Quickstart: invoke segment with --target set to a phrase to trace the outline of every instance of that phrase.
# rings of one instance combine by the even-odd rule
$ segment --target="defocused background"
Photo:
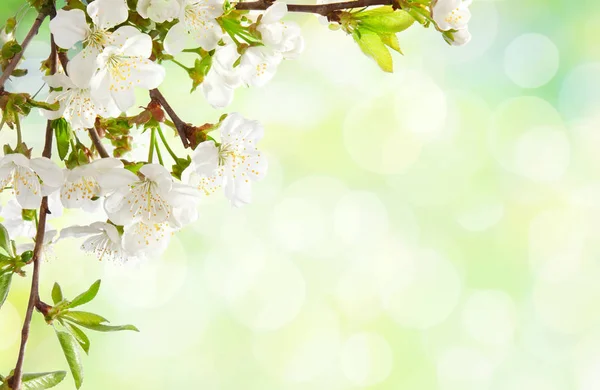
[[[202,205],[200,220],[177,235],[161,260],[134,267],[101,262],[81,254],[75,241],[60,242],[53,257],[43,264],[41,296],[48,300],[52,284],[59,280],[67,297],[76,295],[100,277],[103,283],[98,299],[86,307],[118,323],[134,323],[142,333],[92,334],[91,356],[84,358],[86,377],[83,389],[324,390],[350,389],[463,390],[590,390],[600,388],[600,48],[600,7],[596,0],[473,1],[472,42],[464,48],[449,48],[436,31],[415,26],[399,36],[405,56],[395,55],[395,74],[384,74],[341,32],[331,32],[312,16],[290,16],[303,25],[307,48],[299,60],[285,62],[272,82],[263,89],[238,90],[232,110],[264,123],[267,132],[260,146],[270,157],[268,178],[254,186],[254,204],[233,210],[222,196],[214,196]],[[18,278],[0,316],[0,370],[5,373],[14,366],[30,279]],[[209,108],[200,92],[188,95],[190,84],[182,70],[171,66],[163,91],[186,120],[200,124],[217,120],[221,113]],[[25,366],[28,372],[67,368],[52,330],[36,314]],[[30,144],[42,144],[43,120],[34,113],[27,122],[26,139]],[[49,50],[42,39],[27,52],[32,71]],[[19,8],[22,0],[3,0],[0,15],[4,20]],[[16,86],[35,93],[39,80],[31,76]],[[21,38],[35,15],[29,11],[18,33]],[[70,377],[58,389],[74,388]],[[14,136],[5,130],[0,137],[5,141]],[[77,223],[76,215],[64,223]]]

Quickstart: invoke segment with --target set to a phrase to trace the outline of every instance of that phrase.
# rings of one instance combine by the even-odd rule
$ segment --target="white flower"
[[[7,187],[12,187],[19,205],[25,209],[34,209],[39,207],[42,197],[56,191],[62,184],[64,180],[63,174],[56,164],[49,159],[44,157],[29,159],[23,155],[19,154],[11,154],[5,156],[0,159],[0,189],[4,189]]]
[[[225,45],[217,47],[213,56],[211,68],[201,84],[200,88],[206,99],[214,108],[223,108],[227,106],[232,102],[235,89],[242,84],[239,67],[233,68],[235,62],[239,57],[236,46],[231,40],[227,40]]]
[[[453,40],[448,40],[450,44],[454,46],[462,46],[470,42],[471,38],[471,35],[467,28],[464,28],[452,33]]]
[[[65,10],[58,10],[56,17],[50,21],[50,29],[58,46],[65,49],[70,49],[78,42],[83,42],[84,48],[71,61],[75,70],[70,76],[77,85],[84,85],[96,71],[96,58],[106,46],[122,46],[129,37],[141,34],[134,26],[122,26],[112,33],[108,30],[126,21],[128,17],[128,8],[125,0],[96,0],[87,6],[87,12],[94,24],[90,27],[87,22],[85,12],[79,9]],[[81,82],[75,79],[81,77]]]
[[[102,222],[95,222],[88,226],[72,226],[61,230],[61,238],[76,237],[88,237],[83,243],[81,247],[83,251],[94,254],[100,260],[107,259],[121,262],[127,260],[129,256],[123,248],[121,235],[115,226],[111,224]]]
[[[0,209],[0,216],[3,219],[2,224],[7,230],[9,232],[9,236],[13,239],[20,237],[35,238],[37,228],[34,215],[30,214],[26,216],[24,214],[25,209],[19,205],[15,199],[10,199],[5,206]],[[48,208],[50,212],[47,216],[47,221],[54,219],[62,215],[62,207],[58,196],[58,192],[54,192],[48,196]],[[36,210],[28,210],[37,212],[37,208]]]
[[[179,0],[138,0],[136,9],[139,15],[144,18],[149,19],[157,23],[162,23],[166,21],[171,21],[179,16],[181,6]]]
[[[437,0],[433,5],[432,12],[432,16],[441,31],[454,30],[460,30],[466,28],[471,16],[470,10],[468,8],[473,0]]]
[[[126,251],[137,257],[145,258],[150,257],[157,257],[165,250],[169,243],[174,230],[168,223],[151,223],[137,222],[124,228],[123,241],[123,246]]]
[[[281,62],[283,58],[282,54],[266,46],[249,47],[241,57],[240,66],[240,73],[241,71],[243,81],[249,86],[263,86],[271,80],[275,74],[278,66]]]
[[[36,231],[36,227],[35,220],[27,220],[23,219],[23,208],[14,199],[10,199],[0,212],[0,216],[3,218],[2,224],[7,230],[11,239],[18,237],[27,237],[31,238],[35,237]]]
[[[164,47],[166,52],[171,55],[178,55],[184,48],[200,47],[206,50],[213,50],[223,35],[223,31],[215,19],[223,14],[223,0],[179,0],[181,4],[179,15],[179,22],[170,29],[167,34],[164,41]]]
[[[77,167],[71,170],[66,170],[65,182],[60,191],[60,199],[65,208],[82,208],[91,212],[99,202],[93,200],[104,195],[112,189],[128,184],[135,175],[125,169],[123,164],[120,160],[113,158],[103,158],[82,166]]]
[[[118,187],[115,192],[108,196],[105,202],[105,209],[111,221],[120,225],[127,226],[140,222],[150,225],[160,224],[168,222],[176,226],[180,224],[174,217],[173,208],[181,208],[196,207],[197,196],[193,189],[180,183],[175,182],[167,169],[158,164],[147,164],[140,168],[138,177],[133,174],[128,184]]]
[[[48,228],[50,227],[46,225],[46,228],[42,245],[40,258],[43,260],[48,260],[56,258],[53,248],[54,243],[57,241],[57,231]],[[20,253],[30,250],[32,251],[35,247],[35,243],[25,243],[17,245],[17,251]]]
[[[139,34],[127,39],[122,47],[111,46],[105,48],[103,52],[98,56],[97,65],[99,69],[93,77],[91,82],[92,94],[100,99],[112,98],[119,109],[124,112],[135,104],[135,98],[134,87],[153,89],[161,84],[165,76],[165,69],[161,66],[148,59],[152,52],[152,39],[147,34]]]
[[[257,29],[261,34],[263,43],[277,52],[281,53],[284,59],[291,59],[295,58],[301,53],[304,48],[304,41],[301,35],[301,29],[296,23],[290,22],[285,22],[281,20],[287,14],[287,4],[280,2],[275,2],[266,10],[261,19]]]
[[[256,143],[262,138],[264,130],[259,122],[245,119],[239,113],[232,113],[221,123],[220,130],[221,143],[217,146],[211,142],[202,143],[194,152],[192,158],[191,172],[185,175],[189,178],[194,175],[205,178],[201,185],[209,184],[210,188],[216,186],[222,186],[226,196],[230,201],[232,205],[238,207],[251,202],[251,181],[261,180],[265,175],[267,168],[267,160],[256,148]]]
[[[115,117],[119,115],[120,111],[110,98],[103,101],[91,95],[90,86],[90,80],[85,80],[80,77],[70,77],[64,74],[58,73],[44,78],[48,85],[53,88],[62,88],[62,91],[53,91],[48,95],[47,102],[51,103],[60,102],[60,108],[56,111],[42,110],[42,114],[48,119],[57,119],[64,116],[74,130],[93,128],[97,116],[108,117]],[[78,69],[73,67],[73,62],[69,62],[67,68],[70,75],[80,74]]]

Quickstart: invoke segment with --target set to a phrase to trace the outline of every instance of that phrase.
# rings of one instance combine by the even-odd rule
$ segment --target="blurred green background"
[[[142,333],[93,334],[90,356],[85,358],[85,389],[322,390],[352,389],[461,390],[594,390],[600,388],[600,87],[600,7],[596,0],[473,1],[472,42],[464,48],[448,47],[437,32],[416,26],[399,36],[405,56],[395,55],[395,74],[383,74],[341,31],[331,32],[312,16],[290,16],[303,25],[307,48],[300,59],[282,64],[274,80],[263,89],[238,90],[232,110],[261,121],[267,130],[260,147],[270,158],[268,178],[254,186],[254,204],[233,210],[221,195],[203,203],[199,221],[176,235],[162,260],[136,266],[103,263],[80,253],[77,241],[61,241],[42,269],[42,298],[48,300],[52,284],[59,280],[67,296],[74,296],[100,277],[104,283],[98,298],[88,308],[118,323],[134,323]],[[4,374],[14,366],[30,280],[18,278],[0,316],[0,370]],[[163,90],[184,119],[198,124],[215,121],[221,113],[208,107],[199,91],[189,96],[189,81],[179,68],[171,67]],[[67,368],[52,330],[36,314],[25,365],[27,372]],[[35,113],[27,120],[26,141],[41,145],[43,122]],[[30,47],[31,70],[49,50],[42,40]],[[21,0],[4,0],[0,15],[4,19],[18,9]],[[31,77],[15,87],[35,91],[41,84]],[[58,389],[74,388],[70,377]],[[60,223],[78,223],[77,214]],[[10,132],[3,132],[0,141],[12,139]],[[23,37],[27,23],[18,32]]]

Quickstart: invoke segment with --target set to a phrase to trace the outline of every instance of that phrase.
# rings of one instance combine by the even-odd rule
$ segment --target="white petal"
[[[165,78],[166,72],[164,67],[149,60],[141,59],[137,61],[131,72],[131,80],[135,86],[150,90],[156,88],[161,85]]]
[[[62,170],[51,160],[45,157],[39,157],[30,160],[30,166],[45,184],[54,187],[58,187],[62,185],[64,181],[64,175]]]
[[[74,84],[80,88],[84,89],[90,87],[91,80],[97,69],[97,58],[100,53],[97,48],[90,45],[85,48],[69,61],[67,68],[70,78]]]
[[[218,149],[213,141],[205,141],[207,142],[200,143],[195,150],[192,155],[193,167],[198,174],[208,176],[212,175],[218,166]]]
[[[286,4],[282,2],[276,1],[265,11],[261,20],[261,24],[268,24],[277,22],[285,16],[288,10]]]
[[[38,176],[29,168],[18,168],[16,171],[13,187],[17,201],[22,208],[27,209],[37,209],[40,205],[42,197],[41,186],[38,180]]]
[[[123,47],[126,41],[130,38],[141,35],[146,35],[141,32],[136,28],[132,26],[125,25],[120,27],[111,34],[112,45],[119,47]]]
[[[164,48],[166,53],[174,56],[180,53],[186,46],[188,36],[188,32],[183,22],[179,22],[170,28],[164,40]]]
[[[113,27],[126,21],[128,17],[128,8],[125,0],[96,0],[87,6],[87,12],[90,16],[96,25],[104,29],[107,29]]]
[[[150,224],[136,223],[125,228],[123,236],[123,246],[126,251],[135,254],[142,254],[148,256],[159,256],[167,247],[173,231],[165,224]]]
[[[64,238],[78,238],[100,233],[102,231],[96,227],[92,226],[84,226],[76,225],[65,228],[61,230],[60,235],[61,239]]]
[[[158,182],[162,182],[166,180],[167,182],[171,182],[172,180],[171,176],[168,170],[163,166],[159,164],[146,164],[139,169],[139,172],[145,176],[148,180]]]
[[[127,38],[122,48],[124,55],[131,57],[138,57],[149,58],[152,53],[152,41],[151,37],[146,34],[136,34]]]
[[[116,105],[123,113],[135,105],[135,93],[133,89],[128,89],[126,90],[115,90],[111,92],[111,97],[113,98]]]
[[[137,13],[143,18],[147,19],[148,17],[148,8],[150,5],[151,0],[138,0],[136,8]]]
[[[49,87],[54,88],[63,88],[61,87],[73,89],[77,87],[75,85],[68,76],[63,73],[56,73],[56,74],[43,77],[44,81],[48,84]]]
[[[217,46],[217,44],[223,35],[222,29],[217,22],[213,19],[205,22],[203,28],[201,28],[191,32],[191,37],[196,46],[198,46],[208,51],[215,49]]]
[[[110,191],[115,189],[124,187],[137,181],[138,179],[136,175],[130,171],[126,169],[112,169],[97,175],[96,178],[101,188],[104,190]]]
[[[246,178],[241,175],[236,178],[232,178],[231,176],[227,177],[224,183],[223,187],[225,192],[225,196],[229,199],[232,205],[236,207],[240,207],[251,202],[251,185],[250,181]]]
[[[50,30],[54,36],[55,41],[58,46],[65,49],[69,49],[75,45],[78,42],[82,41],[89,35],[90,31],[86,19],[85,14],[82,10],[76,9],[66,11],[61,9],[57,11],[56,17],[49,22]]]

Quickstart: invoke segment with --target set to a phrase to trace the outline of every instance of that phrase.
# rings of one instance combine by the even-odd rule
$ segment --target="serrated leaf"
[[[98,280],[92,284],[88,290],[74,298],[69,305],[70,308],[80,306],[89,302],[95,298],[100,288],[101,280]]]
[[[362,30],[356,29],[353,35],[355,40],[363,52],[369,57],[373,58],[384,71],[389,72],[393,72],[393,63],[391,55],[389,51],[378,34],[369,30]]]
[[[78,389],[81,387],[83,380],[83,368],[79,354],[77,350],[78,344],[75,338],[70,333],[62,331],[57,330],[56,333],[68,364],[75,383],[76,388]]]
[[[127,331],[132,331],[139,332],[139,329],[133,325],[128,325],[114,326],[102,324],[99,324],[95,325],[81,325],[91,330],[102,332],[106,332]]]
[[[23,374],[22,379],[22,383],[21,390],[42,390],[51,388],[59,384],[66,376],[66,371],[56,371],[54,372],[37,373],[27,374]]]
[[[94,325],[98,325],[109,321],[103,317],[99,315],[93,313],[81,311],[68,311],[60,315],[60,317],[77,324],[85,327]]]
[[[81,329],[74,325],[67,322],[62,323],[68,331],[73,335],[79,344],[86,354],[89,354],[89,349],[91,344],[89,339],[85,333]]]
[[[61,288],[59,284],[55,282],[52,289],[51,296],[54,304],[56,304],[63,300],[63,296]]]
[[[56,141],[59,157],[61,161],[65,159],[69,151],[70,145],[71,133],[68,122],[64,118],[60,118],[53,121],[52,126],[54,128]]]
[[[403,54],[399,45],[399,42],[397,37],[396,34],[392,33],[393,34],[380,34],[380,37],[383,43],[387,46],[401,54]]]
[[[10,272],[4,274],[0,276],[0,308],[2,307],[8,296],[9,291],[13,274],[14,273]]]

